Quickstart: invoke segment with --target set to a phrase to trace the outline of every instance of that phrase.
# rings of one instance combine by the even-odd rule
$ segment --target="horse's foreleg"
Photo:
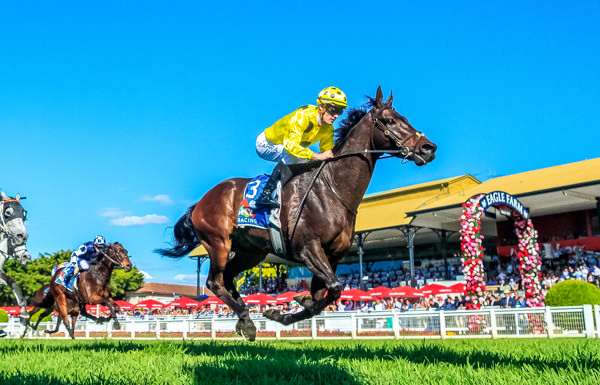
[[[119,306],[115,302],[112,298],[108,298],[105,302],[105,306],[107,306],[110,310],[111,314],[110,318],[112,318],[114,322],[114,327],[117,331],[118,330],[120,329],[120,325],[117,318]]]
[[[29,325],[30,316],[26,309],[27,302],[20,289],[16,282],[11,278],[0,268],[0,281],[4,281],[8,286],[10,286],[14,295],[18,305],[21,309],[21,312],[19,316],[20,320],[20,323],[26,327]]]
[[[265,317],[281,323],[285,325],[289,325],[312,317],[319,314],[330,304],[338,300],[341,294],[341,285],[332,285],[332,289],[326,290],[325,283],[320,278],[313,276],[311,287],[312,296],[301,296],[294,298],[305,309],[298,313],[288,314],[283,314],[278,310],[270,309],[263,313]],[[327,296],[324,295],[327,290]]]
[[[91,314],[87,312],[85,304],[80,304],[79,308],[80,314],[80,315],[85,317],[97,323],[101,323],[106,322],[106,319],[103,317],[98,317]]]

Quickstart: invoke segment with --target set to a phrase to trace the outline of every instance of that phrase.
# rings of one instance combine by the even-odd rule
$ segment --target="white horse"
[[[2,190],[0,193],[0,285],[5,285],[10,286],[15,297],[18,305],[21,309],[20,321],[24,325],[29,325],[29,315],[26,310],[26,300],[16,282],[5,273],[3,266],[6,259],[12,256],[23,264],[31,261],[31,257],[27,250],[25,245],[28,235],[24,225],[26,218],[26,212],[20,204],[20,196],[18,195],[14,198],[8,197]],[[4,333],[0,329],[0,337]]]

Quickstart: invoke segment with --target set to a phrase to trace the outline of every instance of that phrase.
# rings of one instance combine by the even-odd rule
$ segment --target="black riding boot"
[[[279,204],[272,196],[277,186],[277,182],[280,180],[282,181],[282,185],[286,183],[291,177],[291,172],[285,163],[284,164],[281,160],[274,168],[261,193],[256,200],[256,205],[258,206],[279,207]]]

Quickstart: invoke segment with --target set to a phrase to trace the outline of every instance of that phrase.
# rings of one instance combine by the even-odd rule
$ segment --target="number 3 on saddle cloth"
[[[276,254],[280,256],[285,255],[285,245],[282,237],[279,216],[280,208],[272,208],[264,206],[256,206],[255,200],[260,194],[269,177],[265,175],[260,175],[249,182],[246,187],[242,204],[238,212],[238,226],[242,227],[247,226],[265,229],[269,230],[272,244]],[[278,181],[275,193],[275,199],[281,204],[280,198],[281,194],[281,181]]]

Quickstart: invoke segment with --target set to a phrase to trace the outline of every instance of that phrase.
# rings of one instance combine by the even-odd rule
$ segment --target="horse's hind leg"
[[[227,291],[236,301],[238,303],[242,305],[243,309],[242,313],[235,313],[238,315],[239,319],[236,329],[241,335],[252,341],[255,337],[256,333],[256,328],[249,316],[249,312],[233,282],[234,279],[238,274],[255,266],[267,256],[263,253],[247,254],[236,252],[234,258],[227,262],[224,274],[224,284]]]
[[[74,324],[69,326],[67,303],[67,299],[64,293],[61,293],[61,295],[55,296],[55,300],[58,307],[59,315],[63,320],[71,338],[71,339],[75,339],[74,334]]]
[[[57,332],[58,332],[61,322],[63,322],[63,318],[59,311],[59,313],[56,324],[54,330],[50,330],[46,329],[44,332],[48,334],[53,334]],[[67,327],[68,330],[68,326],[65,322],[65,326]]]
[[[228,254],[231,248],[231,239],[224,242],[218,242],[218,247],[205,246],[209,252],[211,259],[211,263],[209,276],[207,280],[207,287],[220,299],[238,316],[239,320],[236,326],[236,330],[243,336],[250,341],[254,341],[256,337],[256,327],[250,318],[248,309],[237,291],[233,285],[233,277],[236,275],[231,275],[236,271],[244,271],[236,267],[238,263],[234,262],[230,265],[227,261]],[[239,260],[239,256],[233,259]],[[225,279],[225,274],[227,277],[227,282]]]

